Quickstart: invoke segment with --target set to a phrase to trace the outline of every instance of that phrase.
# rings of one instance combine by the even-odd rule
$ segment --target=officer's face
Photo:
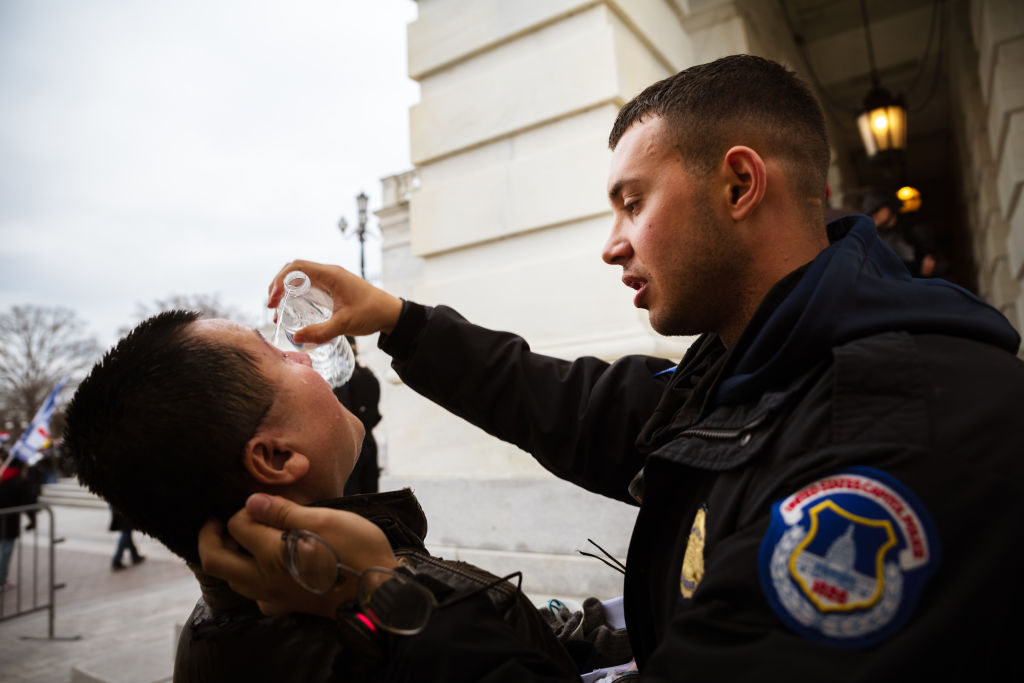
[[[730,246],[713,212],[710,178],[699,177],[687,171],[662,118],[649,117],[630,127],[620,139],[613,153],[608,183],[609,198],[614,214],[613,228],[602,255],[605,262],[623,267],[623,284],[635,290],[634,305],[649,311],[651,326],[660,333],[667,335],[692,334],[718,330],[726,315],[739,263],[736,249]]]

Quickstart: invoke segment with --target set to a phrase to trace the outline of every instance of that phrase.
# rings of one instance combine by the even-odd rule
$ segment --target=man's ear
[[[730,216],[736,221],[747,219],[761,203],[765,195],[767,182],[767,172],[765,162],[755,150],[745,146],[734,146],[726,152],[722,166],[728,182],[728,201]]]
[[[267,432],[261,431],[247,442],[243,458],[246,471],[258,482],[270,486],[287,486],[300,480],[308,473],[310,466],[309,458],[289,448]]]

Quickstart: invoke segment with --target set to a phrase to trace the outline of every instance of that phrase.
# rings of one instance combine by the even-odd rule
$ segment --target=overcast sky
[[[418,100],[418,86],[406,77],[406,26],[417,14],[412,0],[0,0],[0,311],[19,303],[72,308],[105,348],[116,341],[116,329],[133,324],[136,305],[177,294],[219,294],[221,301],[260,316],[269,280],[288,259],[300,257],[358,267],[358,241],[341,237],[337,224],[341,215],[356,224],[355,194],[366,191],[372,211],[380,207],[380,177],[409,170],[408,108]],[[370,274],[379,272],[379,239],[368,243]]]

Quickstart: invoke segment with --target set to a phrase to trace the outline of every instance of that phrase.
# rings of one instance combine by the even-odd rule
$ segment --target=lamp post
[[[365,266],[365,243],[367,220],[367,211],[368,197],[362,190],[356,197],[358,212],[358,225],[355,230],[356,235],[358,236],[360,248],[360,275],[364,280],[366,279]],[[338,226],[344,236],[348,236],[348,222],[343,216],[339,221]]]

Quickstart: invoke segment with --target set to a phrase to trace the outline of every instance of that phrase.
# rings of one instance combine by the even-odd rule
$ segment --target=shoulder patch
[[[939,561],[938,537],[928,513],[911,492],[888,474],[869,468],[852,468],[812,483],[773,505],[770,527],[760,547],[759,572],[762,588],[774,611],[797,633],[820,642],[850,647],[864,647],[883,640],[897,630],[913,611],[925,582]]]

